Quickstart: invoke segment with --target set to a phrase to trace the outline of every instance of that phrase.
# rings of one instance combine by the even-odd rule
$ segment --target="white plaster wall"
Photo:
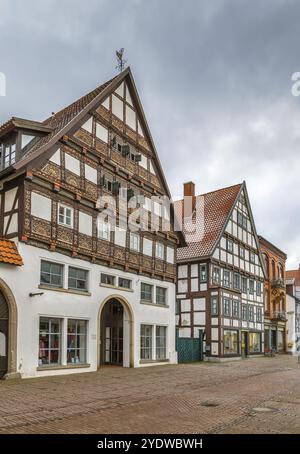
[[[167,326],[167,355],[171,364],[177,362],[177,355],[175,351],[175,284],[164,282],[163,286],[167,288],[168,302],[168,307],[158,307],[140,303],[140,286],[142,281],[154,285],[161,285],[161,281],[148,278],[95,264],[82,260],[68,257],[56,252],[52,252],[28,245],[24,243],[19,243],[18,247],[24,263],[23,267],[12,267],[8,265],[1,264],[0,275],[10,288],[17,302],[18,316],[17,362],[19,371],[23,377],[28,377],[63,374],[92,371],[98,370],[98,345],[100,341],[100,329],[98,325],[98,317],[101,304],[107,298],[118,295],[125,298],[134,315],[133,325],[134,351],[134,367],[140,367],[140,324],[146,324]],[[39,316],[66,318],[73,318],[88,320],[88,345],[87,360],[90,365],[89,368],[38,371]],[[77,294],[43,289],[39,289],[40,277],[40,259],[50,260],[84,268],[89,270],[89,290],[91,295]],[[132,280],[132,291],[104,287],[99,285],[101,272],[117,275]],[[35,293],[44,292],[41,296],[29,297],[30,292]]]

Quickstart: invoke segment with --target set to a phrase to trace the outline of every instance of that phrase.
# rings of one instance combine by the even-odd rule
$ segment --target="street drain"
[[[277,410],[273,408],[265,407],[255,407],[257,408],[253,408],[252,411],[260,413],[265,413],[276,412]]]
[[[205,402],[201,403],[201,406],[210,407],[215,407],[219,406],[219,404],[215,402]]]

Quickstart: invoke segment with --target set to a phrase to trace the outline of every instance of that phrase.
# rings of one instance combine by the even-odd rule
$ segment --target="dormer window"
[[[31,142],[35,139],[35,136],[26,134],[22,134],[21,139],[21,148],[22,150]]]
[[[1,150],[1,168],[4,169],[8,167],[16,162],[16,144],[14,143],[7,143],[2,145]]]

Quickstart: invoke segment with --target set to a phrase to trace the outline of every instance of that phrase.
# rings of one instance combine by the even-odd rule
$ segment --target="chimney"
[[[184,192],[184,205],[183,214],[184,218],[189,217],[191,217],[193,212],[194,212],[196,204],[195,187],[195,186],[194,182],[190,181],[183,184]]]

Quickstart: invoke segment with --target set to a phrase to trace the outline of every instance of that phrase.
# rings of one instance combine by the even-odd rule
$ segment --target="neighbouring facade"
[[[114,78],[41,123],[14,117],[0,127],[1,160],[0,183],[0,312],[0,375],[8,377],[18,376],[29,377],[92,371],[105,364],[138,367],[157,363],[165,364],[178,362],[175,349],[176,249],[184,237],[163,227],[170,219],[170,213],[162,209],[159,197],[170,195],[130,69],[128,68]],[[99,202],[105,196],[115,199],[117,214],[121,212],[121,192],[130,205],[129,213],[134,213],[134,207],[142,207],[144,229],[133,232],[120,222],[114,227],[107,216],[100,219],[98,215],[113,208]],[[150,218],[154,228],[150,229]]]
[[[292,270],[286,271],[286,291],[287,313],[287,352],[298,355],[300,355],[300,266],[298,270]]]
[[[286,254],[279,249],[267,240],[261,236],[259,236],[259,240],[265,267],[266,277],[264,285],[265,299],[265,351],[267,352],[272,349],[278,352],[285,352],[287,348],[286,325],[287,318],[286,301],[285,272]]]
[[[191,182],[184,185],[184,199],[175,203],[177,217],[186,219],[185,230],[187,246],[177,250],[177,325],[179,338],[189,339],[203,337],[204,360],[223,360],[262,354],[264,350],[264,297],[263,293],[264,271],[255,226],[245,183],[218,190],[199,196],[195,196],[195,185]],[[186,199],[191,200],[190,207],[185,211]],[[194,229],[195,233],[187,234]]]

